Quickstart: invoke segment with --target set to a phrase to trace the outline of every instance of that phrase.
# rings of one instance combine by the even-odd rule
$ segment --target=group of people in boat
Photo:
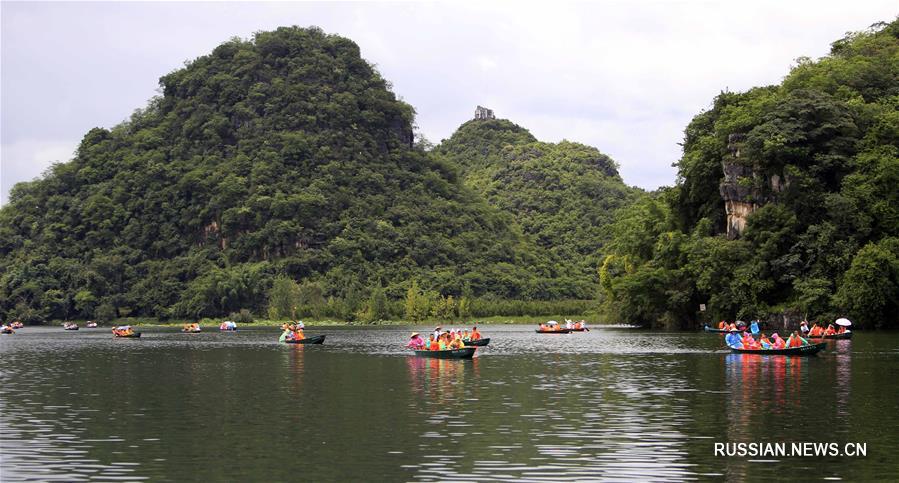
[[[733,322],[729,323],[723,320],[718,323],[717,328],[721,330],[734,331],[742,331],[747,329],[747,327],[743,321],[738,321],[735,323]]]
[[[64,322],[62,327],[66,330],[76,330],[78,329],[78,325],[76,323],[72,322]]]
[[[407,348],[415,350],[429,350],[433,351],[442,350],[452,350],[464,348],[467,342],[479,340],[483,337],[475,325],[470,331],[467,329],[453,329],[441,331],[442,328],[438,326],[426,341],[419,332],[413,332],[407,345]]]
[[[129,337],[135,334],[130,324],[125,326],[115,326],[111,329],[114,336],[123,337]]]
[[[825,328],[817,323],[814,323],[809,329],[807,321],[802,321],[800,328],[803,334],[807,334],[810,337],[821,337],[847,333],[847,330],[845,326],[840,326],[837,328],[832,324],[830,324]]]
[[[729,347],[737,349],[752,350],[767,350],[771,349],[775,350],[800,347],[805,346],[810,344],[806,339],[802,338],[798,331],[793,331],[786,340],[781,337],[775,332],[770,338],[761,332],[757,340],[750,332],[745,332],[741,335],[735,332],[731,332],[725,336],[725,341]]]
[[[283,324],[281,327],[283,331],[281,337],[281,341],[288,340],[305,340],[304,330],[305,326],[301,320],[297,322],[292,324]]]
[[[185,324],[183,325],[182,332],[201,332],[201,328],[199,324],[199,323],[194,322],[196,323]]]
[[[225,331],[233,331],[237,330],[237,326],[236,322],[232,321],[223,321],[220,325],[220,330]]]
[[[13,334],[14,332],[13,326],[10,324],[2,324],[4,325],[0,325],[0,333],[5,334]]]

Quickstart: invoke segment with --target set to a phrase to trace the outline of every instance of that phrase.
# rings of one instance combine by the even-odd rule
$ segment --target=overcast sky
[[[92,126],[113,127],[157,94],[158,78],[234,36],[249,37],[254,32],[286,25],[313,26],[353,39],[403,100],[415,106],[419,130],[434,143],[446,138],[481,105],[529,129],[539,140],[555,142],[566,139],[595,146],[618,161],[625,182],[648,189],[673,184],[684,126],[722,90],[739,91],[780,81],[798,56],[820,57],[847,31],[864,29],[876,21],[891,21],[899,12],[895,1],[734,2],[630,1],[579,3],[545,2],[409,3],[69,3],[1,2],[2,48],[0,82],[0,200],[5,203],[12,184],[37,177],[52,162],[69,160],[79,141]]]

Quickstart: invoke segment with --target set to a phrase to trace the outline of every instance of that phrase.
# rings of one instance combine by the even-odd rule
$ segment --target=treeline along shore
[[[72,319],[186,321],[207,319],[290,320],[301,318],[347,322],[462,320],[580,315],[592,321],[687,329],[718,320],[763,319],[776,326],[846,315],[862,328],[899,328],[899,21],[895,20],[838,38],[823,59],[799,58],[780,84],[718,94],[684,129],[683,153],[674,185],[649,192],[624,184],[615,161],[596,148],[569,141],[542,143],[525,128],[482,107],[449,138],[435,144],[414,134],[414,108],[400,100],[352,41],[314,28],[285,27],[226,42],[160,78],[160,94],[118,126],[88,130],[70,161],[54,164],[38,180],[16,184],[0,214],[0,319],[35,324]]]

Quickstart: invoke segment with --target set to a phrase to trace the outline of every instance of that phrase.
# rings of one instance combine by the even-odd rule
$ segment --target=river
[[[26,328],[0,338],[0,480],[79,481],[141,480],[276,481],[592,480],[798,479],[899,480],[899,464],[893,454],[899,443],[899,333],[857,333],[853,340],[829,342],[827,350],[812,358],[729,354],[720,334],[604,329],[566,335],[542,335],[525,326],[482,326],[482,333],[493,341],[469,361],[419,359],[402,350],[411,328],[307,328],[307,335],[328,334],[324,346],[279,345],[277,328],[251,328],[232,333],[183,334],[171,329],[143,329],[143,339],[113,339],[108,329]],[[820,443],[863,443],[867,456],[716,456],[716,443]]]

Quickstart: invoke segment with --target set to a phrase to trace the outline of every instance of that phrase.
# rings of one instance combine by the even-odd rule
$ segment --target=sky
[[[5,203],[12,185],[38,177],[51,163],[69,161],[84,134],[93,127],[114,127],[158,93],[158,79],[233,37],[250,38],[254,32],[292,25],[315,26],[356,41],[364,57],[392,84],[394,92],[416,109],[418,131],[434,143],[449,137],[481,104],[531,131],[540,141],[557,142],[565,139],[594,146],[617,161],[625,183],[648,189],[674,184],[684,128],[693,116],[710,107],[713,97],[724,90],[737,91],[780,82],[799,56],[818,58],[827,54],[831,43],[850,31],[863,30],[875,22],[894,20],[899,11],[894,1],[674,1],[516,2],[486,1],[474,2],[320,2],[242,3],[238,2],[60,3],[1,1],[0,12],[0,202]]]

